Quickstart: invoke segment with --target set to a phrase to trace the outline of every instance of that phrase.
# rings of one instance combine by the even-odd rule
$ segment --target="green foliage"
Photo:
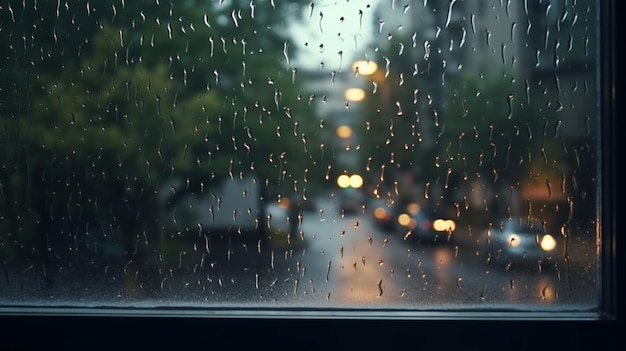
[[[268,182],[305,182],[305,177],[322,176],[307,170],[306,164],[316,157],[314,119],[307,113],[308,105],[298,99],[299,84],[291,80],[292,70],[284,63],[283,46],[286,41],[282,16],[299,1],[258,4],[253,10],[249,2],[222,4],[198,1],[154,2],[87,1],[70,0],[62,3],[45,2],[38,4],[13,0],[0,8],[0,30],[0,87],[0,157],[2,164],[0,171],[0,229],[7,235],[2,238],[3,251],[44,250],[49,243],[36,244],[43,234],[68,238],[88,231],[86,226],[106,224],[115,227],[132,242],[146,233],[153,238],[161,227],[158,204],[174,205],[185,192],[201,194],[221,179],[251,173]],[[158,189],[172,179],[182,179],[185,185],[171,198],[160,198]]]
[[[412,42],[421,40],[407,35],[395,35],[377,49],[378,71],[367,79],[376,87],[365,102],[361,134],[367,142],[362,145],[364,159],[361,164],[367,164],[368,183],[382,186],[388,189],[395,187],[394,181],[401,187],[407,174],[419,188],[416,193],[430,193],[433,204],[452,208],[452,202],[460,198],[472,184],[488,184],[488,188],[496,191],[508,185],[515,187],[542,173],[544,183],[548,173],[555,183],[565,170],[555,168],[568,166],[562,162],[566,148],[554,136],[554,130],[558,124],[559,103],[554,101],[554,96],[546,95],[543,87],[527,77],[528,72],[511,71],[504,67],[493,67],[485,71],[479,71],[469,66],[456,71],[446,65],[434,42],[429,57],[425,57],[422,48],[413,46]]]
[[[443,76],[434,67],[437,63],[431,59],[427,60],[416,51],[399,52],[397,48],[402,44],[410,48],[410,37],[395,36],[385,48],[379,49],[378,72],[370,78],[377,90],[366,102],[367,106],[362,131],[368,141],[364,148],[371,174],[377,178],[382,168],[389,174],[395,170],[411,172],[420,178],[421,183],[434,182],[451,177],[458,179],[482,178],[495,182],[504,179],[513,181],[529,170],[531,164],[542,158],[539,145],[553,144],[546,135],[545,126],[554,119],[557,107],[535,92],[528,89],[528,82],[516,78],[515,73],[495,69],[489,72],[457,73],[444,72]]]
[[[364,122],[360,131],[368,142],[362,146],[367,159],[362,162],[368,165],[371,181],[377,182],[382,174],[389,184],[398,176],[394,173],[411,172],[425,176],[434,165],[433,154],[433,145],[437,140],[435,128],[441,122],[434,115],[438,113],[441,119],[441,110],[435,112],[432,97],[436,88],[433,77],[429,71],[429,62],[425,61],[422,54],[412,47],[413,38],[409,35],[397,35],[377,49],[378,57],[376,61],[379,69],[373,75],[368,77],[370,84],[367,88],[371,95],[366,101]],[[400,51],[400,47],[407,48]]]
[[[547,119],[555,113],[554,108],[540,109],[530,96],[524,81],[517,80],[507,72],[477,77],[460,76],[448,81],[452,89],[450,104],[446,110],[445,121],[439,136],[437,162],[443,170],[454,172],[457,178],[485,178],[495,183],[504,180],[510,183],[520,179],[523,174],[529,171],[534,160],[542,159],[538,145],[543,145],[547,138],[543,129]]]

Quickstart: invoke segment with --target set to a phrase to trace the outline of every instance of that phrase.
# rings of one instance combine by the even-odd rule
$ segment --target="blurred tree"
[[[378,68],[373,74],[367,77],[370,83],[368,90],[368,97],[365,101],[365,116],[359,132],[369,141],[362,146],[366,159],[361,162],[367,165],[365,172],[368,176],[368,183],[374,183],[389,188],[407,173],[411,173],[423,179],[428,177],[435,165],[433,160],[434,152],[433,147],[437,140],[435,130],[439,125],[439,111],[435,110],[432,99],[432,77],[429,70],[429,64],[412,45],[414,38],[410,35],[395,35],[378,46],[376,61]]]
[[[452,183],[458,184],[476,179],[495,185],[516,185],[531,169],[535,160],[543,160],[542,150],[550,141],[545,129],[547,119],[555,113],[554,108],[547,107],[541,108],[529,97],[524,80],[516,80],[513,74],[505,72],[492,72],[483,76],[474,76],[460,75],[449,80],[448,84],[452,87],[448,106],[446,110],[446,121],[439,134],[436,161],[446,188],[453,189]]]
[[[424,197],[429,196],[432,202],[450,207],[465,190],[458,187],[476,180],[496,188],[507,184],[515,185],[536,166],[536,162],[544,159],[546,149],[557,161],[561,157],[557,141],[550,137],[546,128],[554,118],[557,106],[546,101],[534,90],[529,93],[528,82],[518,78],[515,73],[497,69],[487,72],[440,72],[418,46],[412,45],[417,39],[410,35],[395,35],[377,50],[378,71],[368,78],[375,87],[366,102],[364,121],[361,132],[369,142],[363,146],[371,182],[379,183],[388,189],[408,175],[414,178],[408,184],[419,183]]]
[[[165,227],[160,215],[186,193],[201,195],[220,180],[253,173],[263,183],[303,183],[323,176],[321,167],[306,168],[320,158],[315,143],[317,122],[308,115],[308,103],[299,99],[295,67],[289,67],[284,18],[296,18],[299,1],[262,3],[239,1],[209,3],[201,1],[154,2],[96,1],[32,2],[12,1],[0,6],[0,87],[0,160],[0,226],[3,230],[0,255],[40,261],[45,273],[54,272],[56,260],[78,250],[81,242],[92,242],[94,233],[118,232],[124,240],[123,247],[132,273],[158,261],[158,239]],[[164,199],[160,188],[167,180],[181,179],[183,186]]]

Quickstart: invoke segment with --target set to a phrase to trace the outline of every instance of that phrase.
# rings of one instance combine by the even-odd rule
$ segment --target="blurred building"
[[[422,59],[426,60],[428,72],[423,76],[430,80],[428,87],[432,109],[438,113],[439,123],[446,124],[446,105],[454,93],[447,79],[464,75],[478,77],[492,75],[513,78],[517,81],[523,81],[526,88],[526,95],[516,103],[536,103],[538,113],[535,117],[544,121],[543,137],[552,138],[553,149],[560,148],[552,164],[539,171],[539,183],[522,185],[515,199],[542,198],[565,202],[568,195],[575,199],[578,207],[594,206],[596,166],[597,102],[597,83],[596,2],[588,0],[578,1],[552,0],[501,1],[469,1],[463,0],[425,1],[402,4],[396,1],[380,3],[377,10],[381,39],[399,35],[410,36],[412,40],[404,55],[406,61],[417,62]],[[472,198],[480,199],[506,190],[473,187]],[[554,196],[554,189],[566,187],[562,197]],[[548,180],[554,184],[552,193],[546,185]],[[486,196],[477,196],[475,191],[481,189]],[[519,201],[514,204],[523,210]]]
[[[388,36],[404,34],[412,36],[414,48],[410,49],[416,61],[422,54],[430,63],[432,86],[442,86],[440,100],[446,100],[445,77],[463,73],[472,75],[508,71],[512,71],[517,79],[528,79],[529,89],[543,89],[535,94],[551,97],[561,113],[567,111],[568,117],[561,120],[560,136],[576,137],[582,133],[587,134],[587,119],[595,113],[595,61],[597,56],[595,28],[595,2],[588,0],[571,2],[562,0],[529,0],[516,2],[448,0],[415,2],[402,6],[394,0],[391,5],[387,2],[380,3],[378,10],[379,22],[384,23],[380,34]]]
[[[334,162],[330,173],[353,172],[360,167],[359,151],[361,140],[359,135],[355,131],[358,122],[362,107],[358,102],[364,97],[359,94],[365,94],[364,89],[366,82],[362,77],[357,77],[351,70],[333,71],[320,69],[316,71],[309,71],[301,73],[302,78],[307,82],[303,99],[309,99],[311,106],[311,111],[319,119],[320,133],[324,133],[324,138],[327,142],[323,146],[328,153],[332,153]]]

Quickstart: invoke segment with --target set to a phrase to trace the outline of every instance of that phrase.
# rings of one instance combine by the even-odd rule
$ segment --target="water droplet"
[[[328,262],[326,275],[325,278],[326,282],[330,281],[329,280],[329,276],[331,268],[332,261],[329,260]]]
[[[322,12],[320,10],[319,17],[319,25],[320,33],[323,33],[322,23],[323,17],[324,16]]]
[[[409,237],[414,233],[412,232],[414,231],[410,230],[403,236],[403,240],[405,240],[405,241],[409,239]]]
[[[487,297],[487,285],[485,284],[482,289],[481,292],[481,293],[480,297],[481,301],[485,301]]]
[[[283,56],[285,57],[287,65],[289,66],[290,64],[289,56],[288,51],[289,42],[287,41],[286,40],[283,44]]]
[[[401,105],[402,104],[398,101],[396,101],[397,112],[396,113],[397,116],[401,116],[403,115],[403,111]]]
[[[550,285],[548,284],[549,285],[545,285],[541,292],[542,296],[542,300],[546,300],[548,298],[548,294],[550,290]]]

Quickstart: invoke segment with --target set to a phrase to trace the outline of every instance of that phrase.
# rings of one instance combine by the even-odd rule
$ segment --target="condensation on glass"
[[[593,311],[598,308],[597,202],[599,181],[597,2],[584,0],[466,1],[321,1],[279,0],[163,1],[8,0],[0,4],[0,294],[1,306],[263,308],[445,310]]]

